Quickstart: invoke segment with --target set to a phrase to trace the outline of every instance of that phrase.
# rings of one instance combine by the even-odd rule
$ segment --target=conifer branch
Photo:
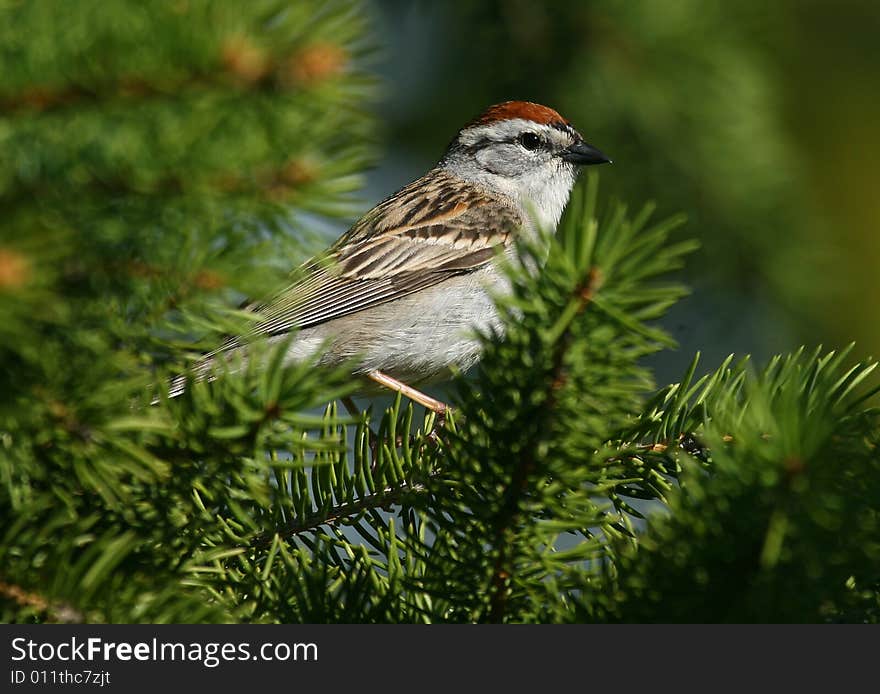
[[[326,43],[316,44],[288,55],[272,56],[244,36],[228,38],[219,48],[216,71],[197,71],[185,76],[178,76],[173,82],[152,80],[147,77],[128,76],[91,85],[69,84],[52,87],[32,86],[17,93],[0,94],[0,111],[9,114],[30,111],[43,113],[100,103],[105,104],[120,100],[144,100],[159,98],[186,90],[235,89],[244,92],[270,91],[300,88],[310,86],[338,75],[343,71],[350,58],[345,49],[337,45]]]
[[[547,380],[547,387],[541,411],[541,422],[534,429],[536,436],[525,446],[511,481],[504,492],[502,505],[496,520],[494,539],[496,553],[490,580],[491,590],[489,602],[490,606],[488,621],[498,624],[504,620],[509,591],[508,586],[511,576],[511,569],[508,565],[509,544],[506,537],[510,529],[517,521],[519,514],[519,503],[527,488],[529,480],[537,465],[535,454],[537,439],[545,430],[544,425],[550,419],[556,404],[557,393],[565,384],[565,369],[564,360],[571,338],[570,324],[573,319],[582,313],[593,300],[595,293],[601,284],[601,271],[593,266],[588,273],[586,284],[575,288],[572,298],[576,301],[575,308],[557,339]]]
[[[403,503],[412,495],[423,494],[428,490],[423,483],[414,483],[403,481],[399,484],[387,486],[381,490],[363,496],[354,501],[346,502],[334,507],[311,513],[300,520],[290,523],[286,527],[259,534],[249,544],[250,548],[259,549],[268,547],[277,534],[283,539],[289,539],[306,532],[314,531],[320,526],[332,524],[373,509],[380,509]],[[440,473],[433,473],[430,477],[436,477]]]

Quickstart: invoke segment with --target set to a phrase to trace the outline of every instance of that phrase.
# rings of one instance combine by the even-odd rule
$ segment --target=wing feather
[[[273,335],[310,327],[391,301],[438,284],[453,276],[475,270],[490,262],[522,224],[522,219],[510,205],[472,186],[464,186],[450,174],[436,168],[424,178],[411,184],[375,207],[334,244],[326,255],[311,261],[301,268],[302,277],[265,305],[251,307],[263,317],[251,328],[254,335]],[[239,344],[234,339],[224,349]]]

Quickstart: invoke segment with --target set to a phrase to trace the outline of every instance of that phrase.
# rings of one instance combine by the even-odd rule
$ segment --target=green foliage
[[[372,83],[364,68],[367,27],[355,1],[230,3],[212,0],[144,4],[120,1],[105,3],[10,3],[0,9],[0,198],[7,213],[0,221],[0,605],[3,621],[209,622],[877,621],[880,614],[880,482],[877,409],[867,384],[875,362],[847,366],[847,352],[800,351],[777,358],[759,373],[732,358],[700,378],[696,359],[680,383],[656,390],[646,357],[674,343],[655,323],[684,291],[667,279],[693,245],[672,239],[679,217],[654,223],[650,205],[633,216],[621,205],[598,206],[596,177],[577,188],[557,236],[521,246],[518,258],[505,263],[513,292],[498,299],[504,333],[484,335],[485,358],[449,395],[456,410],[442,423],[398,397],[379,413],[338,410],[360,386],[347,372],[283,364],[286,344],[253,345],[250,357],[172,400],[156,385],[247,319],[231,308],[242,296],[269,293],[307,253],[313,227],[348,213],[357,179],[366,164],[373,123],[359,108]]]
[[[192,586],[192,563],[209,561],[213,535],[228,531],[212,521],[224,510],[232,519],[268,497],[263,452],[277,443],[277,428],[304,425],[295,414],[342,393],[340,376],[272,370],[252,393],[232,376],[217,387],[215,400],[204,394],[161,408],[146,407],[166,373],[182,370],[188,353],[243,324],[229,304],[273,289],[314,245],[314,223],[350,215],[362,171],[368,162],[374,120],[362,110],[374,88],[363,64],[369,52],[363,8],[349,0],[292,3],[269,0],[244,5],[217,0],[153,3],[120,1],[4,3],[0,11],[0,283],[0,461],[2,523],[0,557],[4,620],[79,618],[116,621],[197,621],[235,618],[228,605],[206,600],[203,589]]]
[[[844,368],[847,353],[824,353],[819,349],[775,359],[758,374],[750,373],[745,362],[732,366],[732,359],[693,385],[686,381],[661,393],[656,407],[649,409],[638,432],[664,439],[677,432],[692,432],[709,449],[691,448],[696,457],[683,461],[682,486],[669,496],[670,515],[654,520],[635,550],[623,548],[617,580],[608,580],[609,602],[597,613],[597,602],[585,600],[582,608],[591,615],[634,621],[762,621],[877,620],[880,570],[880,459],[877,448],[879,410],[863,404],[879,389],[857,394],[857,388],[877,366],[876,362]]]
[[[363,55],[364,23],[353,2],[293,3],[265,0],[242,7],[235,3],[197,0],[176,3],[104,2],[87,0],[69,8],[51,0],[14,4],[5,10],[0,39],[0,99],[12,117],[3,120],[0,195],[5,198],[31,191],[71,186],[80,194],[119,190],[143,192],[210,190],[283,195],[291,187],[297,199],[327,208],[357,183],[351,174],[364,165],[363,154],[352,145],[369,139],[368,119],[356,111],[369,80],[349,67]]]

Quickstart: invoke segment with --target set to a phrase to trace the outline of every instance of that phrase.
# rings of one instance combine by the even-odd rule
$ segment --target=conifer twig
[[[331,524],[342,519],[358,515],[368,510],[382,508],[392,504],[400,504],[407,495],[424,493],[427,488],[423,483],[409,483],[405,481],[395,486],[390,485],[377,492],[363,496],[356,500],[343,503],[327,511],[320,511],[309,514],[302,519],[291,523],[282,529],[276,529],[255,536],[249,546],[258,549],[268,547],[277,533],[281,538],[288,539],[304,532],[312,531],[323,525]],[[429,476],[434,477],[440,473],[435,473]]]
[[[509,546],[504,537],[519,514],[519,501],[525,491],[529,478],[537,463],[534,453],[537,442],[533,440],[529,446],[525,446],[519,463],[516,467],[511,481],[504,493],[504,502],[494,534],[496,554],[492,570],[489,621],[494,623],[503,621],[507,603],[508,593],[507,584],[511,576],[507,566]],[[596,291],[601,284],[602,276],[598,268],[592,267],[589,272],[586,284],[575,288],[572,296],[578,300],[576,309],[560,334],[555,346],[544,405],[541,411],[544,421],[556,405],[558,391],[565,385],[564,360],[571,337],[571,320],[582,313],[593,300]],[[535,426],[534,431],[544,432],[544,426]]]

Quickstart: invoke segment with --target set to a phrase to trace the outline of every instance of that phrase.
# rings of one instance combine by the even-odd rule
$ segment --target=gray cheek
[[[511,177],[518,175],[526,168],[530,168],[534,165],[530,160],[530,156],[517,145],[504,143],[485,148],[477,152],[476,159],[480,166],[491,173]]]

